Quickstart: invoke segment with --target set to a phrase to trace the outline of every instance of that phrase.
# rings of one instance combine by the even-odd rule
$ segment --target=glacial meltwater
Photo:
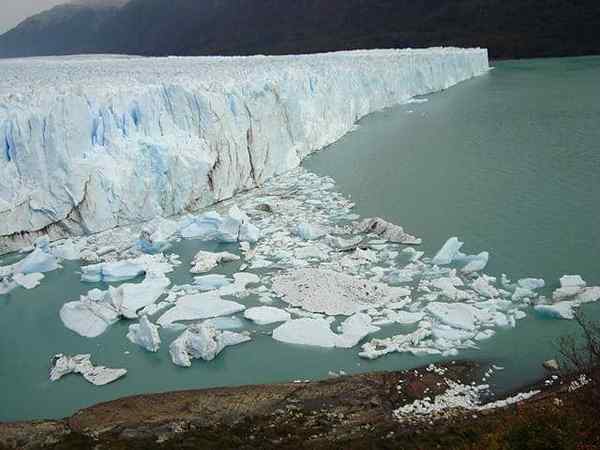
[[[354,212],[363,217],[380,217],[404,227],[406,231],[424,239],[419,249],[431,258],[450,236],[458,236],[465,244],[462,250],[468,253],[490,252],[490,260],[484,272],[499,278],[504,273],[514,280],[527,277],[543,278],[547,285],[539,293],[550,298],[563,274],[579,274],[591,286],[600,285],[600,89],[600,58],[580,58],[498,62],[490,73],[427,97],[427,102],[414,102],[365,117],[353,132],[305,161],[304,169],[336,180],[335,190],[355,202]],[[59,317],[60,308],[96,287],[107,290],[107,283],[81,283],[80,263],[64,261],[61,269],[48,273],[35,290],[17,288],[0,297],[0,420],[13,420],[62,417],[95,403],[129,395],[163,391],[326,378],[330,371],[349,373],[410,368],[434,361],[472,359],[503,367],[488,381],[498,394],[543,377],[542,361],[557,356],[556,342],[560,336],[577,331],[574,321],[544,318],[527,307],[515,327],[498,327],[494,336],[477,342],[477,348],[461,349],[457,355],[449,356],[392,353],[374,360],[359,358],[359,347],[349,349],[311,347],[287,344],[274,340],[269,333],[279,324],[256,326],[237,314],[251,334],[252,342],[228,348],[213,361],[194,360],[188,369],[172,364],[168,346],[182,331],[161,328],[162,347],[154,354],[126,340],[129,320],[120,320],[97,338],[85,338],[66,328]],[[129,370],[126,376],[111,384],[95,387],[74,374],[52,383],[47,379],[50,360],[57,352],[72,355],[90,353],[95,364]],[[189,264],[199,249],[239,252],[239,246],[180,239],[167,252],[178,255],[181,262],[168,276],[174,286],[193,282]],[[392,324],[364,339],[413,332],[414,325]],[[242,270],[239,261],[220,265],[213,273],[231,274]],[[582,306],[590,318],[600,318],[600,304],[593,303]],[[235,300],[247,306],[259,305],[259,293]],[[0,257],[0,265],[10,264],[22,257],[16,254]],[[283,192],[288,198],[296,195],[293,189]],[[260,275],[265,269],[249,270]]]

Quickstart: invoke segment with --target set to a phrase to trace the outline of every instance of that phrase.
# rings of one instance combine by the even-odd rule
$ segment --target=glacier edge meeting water
[[[90,56],[7,60],[0,62],[0,148],[0,254],[31,244],[35,238],[46,234],[52,240],[71,235],[95,233],[123,225],[198,209],[258,185],[273,176],[295,168],[306,155],[339,139],[363,116],[420,95],[442,90],[466,79],[485,73],[489,68],[486,49],[439,48],[422,50],[382,50],[345,52],[303,56],[219,58],[144,58],[105,56]]]

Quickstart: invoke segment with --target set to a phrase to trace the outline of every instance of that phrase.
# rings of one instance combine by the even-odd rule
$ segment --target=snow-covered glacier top
[[[489,70],[486,49],[435,48],[419,50],[372,50],[293,56],[143,58],[123,56],[86,56],[0,60],[0,253],[13,249],[44,233],[55,239],[70,234],[97,232],[124,224],[197,209],[261,184],[264,180],[297,166],[306,155],[339,139],[364,115],[424,94],[444,89]]]

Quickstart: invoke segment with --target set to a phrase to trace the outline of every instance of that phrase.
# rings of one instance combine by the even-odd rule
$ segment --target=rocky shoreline
[[[468,385],[478,380],[484,368],[470,362],[455,362],[432,370],[432,366],[399,372],[386,372],[337,377],[322,381],[174,392],[134,396],[92,406],[62,420],[7,423],[0,424],[0,449],[52,448],[57,449],[82,448],[110,449],[123,448],[299,448],[307,446],[315,448],[512,448],[509,441],[514,433],[535,434],[518,441],[527,444],[527,439],[547,439],[555,435],[570,439],[569,446],[558,445],[552,448],[600,448],[600,426],[591,413],[597,405],[591,393],[598,389],[598,374],[593,375],[584,383],[579,383],[581,376],[566,377],[551,385],[546,381],[527,388],[541,391],[531,398],[501,407],[474,411],[458,407],[399,419],[395,413],[398,408],[429,397],[436,399],[449,390],[448,379]]]

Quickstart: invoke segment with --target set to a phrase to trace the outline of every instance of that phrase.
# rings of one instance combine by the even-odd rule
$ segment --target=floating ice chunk
[[[372,320],[370,316],[364,313],[357,313],[345,319],[340,326],[339,330],[341,334],[337,336],[337,340],[335,344],[336,347],[345,348],[351,348],[357,345],[363,338],[372,333],[379,331],[380,328],[372,324]]]
[[[237,227],[237,232],[234,239],[241,242],[247,242],[254,243],[258,241],[260,237],[260,232],[258,228],[250,222],[249,217],[234,204],[229,211],[229,217],[226,219],[232,224],[234,229]]]
[[[35,244],[35,248],[32,253],[31,253],[22,260],[13,266],[13,273],[31,274],[32,273],[44,273],[53,271],[59,268],[58,259],[57,257],[50,253],[47,237],[43,237],[38,239]]]
[[[206,251],[199,251],[195,256],[191,264],[193,266],[190,273],[203,273],[208,272],[221,263],[228,262],[239,261],[241,257],[228,252],[215,253]]]
[[[360,233],[370,233],[375,234],[388,241],[408,245],[420,245],[422,240],[405,232],[402,227],[391,223],[379,218],[368,218],[355,225],[355,230]]]
[[[140,346],[151,352],[157,352],[160,347],[161,341],[158,330],[158,327],[150,322],[147,316],[142,316],[140,319],[138,324],[133,324],[129,326],[129,330],[127,337],[131,342]]]
[[[122,377],[127,373],[127,369],[113,369],[100,366],[94,366],[91,361],[91,354],[86,354],[76,355],[71,357],[61,354],[57,354],[52,359],[52,366],[50,372],[49,379],[53,382],[70,373],[76,373],[81,374],[88,382],[99,386],[108,384]]]
[[[216,292],[206,292],[206,293],[183,296],[177,301],[176,305],[161,316],[157,322],[160,326],[165,327],[174,322],[195,320],[230,315],[245,310],[245,306],[232,301],[222,300]]]
[[[568,286],[563,286],[559,288],[554,291],[552,296],[554,301],[561,301],[568,298],[574,297],[579,294],[580,294],[584,291],[584,287],[575,285],[566,285]]]
[[[382,339],[374,339],[362,345],[362,350],[359,354],[360,357],[368,359],[375,359],[390,353],[397,352],[407,352],[413,350],[425,340],[431,336],[432,332],[430,324],[424,321],[419,324],[419,328],[415,331],[411,333],[398,335]]]
[[[462,260],[468,263],[461,269],[462,272],[467,274],[481,271],[487,266],[489,259],[489,253],[484,251],[476,255],[468,255]]]
[[[466,300],[471,298],[471,294],[465,291],[456,288],[456,286],[462,286],[463,284],[462,280],[457,277],[452,276],[450,277],[444,277],[432,280],[431,283],[432,286],[442,291],[443,296],[444,296],[451,300]]]
[[[526,279],[522,279],[518,280],[518,285],[522,288],[531,290],[535,290],[543,288],[545,286],[545,282],[543,279],[529,278],[524,278]]]
[[[43,273],[31,273],[26,275],[19,273],[13,274],[13,280],[19,285],[27,289],[32,289],[38,286],[44,277]]]
[[[431,262],[436,265],[447,265],[451,263],[458,254],[464,243],[459,241],[457,237],[450,237],[443,246],[434,257]]]
[[[560,280],[561,288],[574,287],[578,287],[583,288],[586,286],[586,282],[582,279],[580,275],[564,275],[564,276],[560,278]]]
[[[574,309],[578,306],[578,302],[568,301],[563,301],[557,303],[545,305],[536,305],[534,308],[537,313],[543,316],[552,318],[565,319],[574,319]]]
[[[363,238],[359,236],[353,238],[345,239],[335,236],[327,235],[325,239],[325,243],[330,246],[337,249],[349,249],[355,247],[362,242]]]
[[[220,330],[239,329],[245,327],[241,320],[236,317],[217,317],[204,321],[205,324],[209,324]]]
[[[533,290],[518,286],[515,290],[511,298],[514,301],[519,301],[523,299],[529,298],[529,299],[533,298],[537,296]]]
[[[85,296],[81,296],[80,301],[71,302],[64,304],[60,310],[59,315],[64,325],[68,328],[82,336],[91,338],[96,337],[105,332],[108,327],[119,320],[120,314],[112,303],[112,299],[109,292],[97,289],[93,289]]]
[[[161,252],[167,249],[170,245],[170,239],[172,239],[178,230],[178,223],[172,220],[162,218],[157,221],[149,223],[144,226],[140,234],[137,244],[141,251],[149,254],[153,254]]]
[[[594,302],[600,300],[600,287],[595,286],[593,287],[588,287],[583,289],[574,299],[574,301],[581,304],[586,303]]]
[[[259,325],[266,325],[278,322],[284,322],[291,319],[291,315],[286,311],[278,308],[267,306],[261,306],[259,307],[255,307],[245,310],[244,315],[246,319],[250,320]]]
[[[490,278],[483,276],[479,276],[470,286],[479,294],[485,297],[490,298],[494,298],[499,296],[499,291],[495,287],[490,284]]]
[[[194,277],[194,285],[201,291],[209,291],[222,288],[231,284],[231,280],[225,275],[217,274],[209,274],[211,275],[206,275]]]
[[[223,296],[228,295],[238,295],[244,292],[249,284],[256,284],[260,282],[260,277],[255,274],[241,272],[233,275],[234,282],[218,289],[218,293]]]
[[[249,336],[229,331],[220,331],[210,324],[203,323],[193,325],[187,329],[170,345],[169,350],[173,363],[183,367],[191,367],[191,359],[202,359],[206,361],[211,361],[226,347],[243,343],[251,340]]]
[[[304,318],[289,320],[274,330],[273,331],[273,338],[278,341],[292,344],[325,347],[330,348],[336,347],[349,348],[354,346],[367,335],[371,333],[379,330],[379,328],[372,325],[371,319],[368,315],[361,313],[352,316],[345,320],[340,327],[341,334],[337,334],[332,331],[330,321],[320,318]]]
[[[394,321],[399,324],[409,324],[416,323],[420,321],[424,318],[424,313],[420,312],[397,311],[393,317]]]
[[[426,305],[426,310],[439,321],[454,328],[457,328],[470,331],[475,330],[476,309],[471,305],[456,303],[447,303],[433,302]]]
[[[364,279],[333,271],[308,268],[295,270],[273,277],[272,287],[274,292],[290,305],[297,306],[311,312],[321,312],[331,315],[350,315],[376,305],[383,304],[389,301],[390,290],[387,286]]]
[[[60,259],[69,260],[80,260],[80,250],[74,243],[71,239],[67,239],[64,241],[56,244],[51,248],[50,252],[56,257]]]
[[[146,271],[144,264],[127,260],[121,261],[95,264],[81,267],[82,273],[82,281],[87,282],[118,282],[128,280],[144,274]]]
[[[123,316],[130,319],[137,319],[137,311],[156,302],[170,284],[170,280],[162,274],[149,273],[142,283],[130,283],[124,284],[116,288],[110,287],[109,290],[112,303]]]
[[[61,319],[66,327],[85,337],[96,337],[104,333],[109,326],[118,321],[120,317],[137,318],[137,311],[154,303],[164,292],[170,281],[164,275],[150,273],[142,283],[121,285],[117,288],[110,287],[106,292],[96,289],[90,290],[86,296],[81,296],[80,300],[64,304],[59,313]]]
[[[299,223],[294,229],[294,234],[304,240],[316,240],[326,235],[327,234],[327,230],[321,226],[313,224],[303,223]]]

